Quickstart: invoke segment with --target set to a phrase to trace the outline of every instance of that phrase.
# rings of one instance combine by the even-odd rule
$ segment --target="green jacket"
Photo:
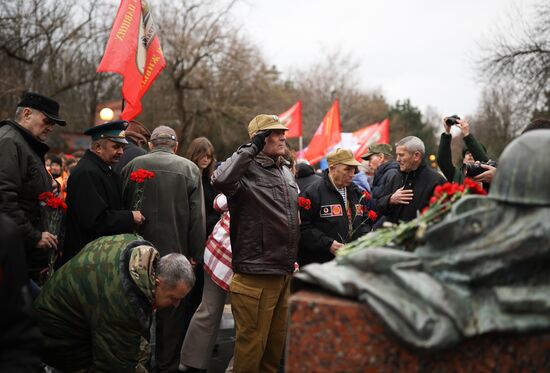
[[[138,235],[125,234],[102,237],[91,242],[83,248],[81,252],[59,269],[45,285],[34,303],[39,323],[44,336],[45,348],[43,360],[48,364],[63,371],[68,370],[91,369],[98,372],[146,372],[150,353],[148,341],[153,308],[155,268],[159,255],[149,242],[142,240]]]
[[[462,165],[459,167],[455,167],[452,162],[451,145],[452,135],[443,133],[441,135],[437,156],[437,162],[442,172],[449,182],[464,183],[464,174],[462,170]],[[467,148],[472,154],[473,158],[477,161],[486,162],[489,160],[484,149],[472,134],[467,135],[463,139]]]

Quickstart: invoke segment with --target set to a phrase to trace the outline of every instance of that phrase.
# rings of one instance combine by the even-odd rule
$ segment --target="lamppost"
[[[101,110],[99,114],[101,120],[104,121],[111,121],[114,117],[114,112],[111,108],[107,107],[106,107],[102,109]]]

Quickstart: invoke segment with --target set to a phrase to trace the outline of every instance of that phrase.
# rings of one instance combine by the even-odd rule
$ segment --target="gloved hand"
[[[257,132],[251,140],[251,143],[255,145],[258,153],[262,150],[265,145],[266,138],[272,133],[272,130],[264,130],[266,131],[261,131]]]

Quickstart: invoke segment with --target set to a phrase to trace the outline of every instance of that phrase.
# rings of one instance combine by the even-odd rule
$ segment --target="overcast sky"
[[[501,28],[506,28],[515,9],[525,10],[528,15],[534,4],[541,0],[378,0],[250,0],[239,5],[234,14],[246,33],[260,48],[269,63],[274,64],[284,73],[300,68],[306,68],[324,56],[327,51],[334,51],[338,48],[345,52],[351,52],[360,64],[358,74],[363,88],[380,90],[391,103],[399,99],[410,98],[412,103],[423,111],[430,105],[440,114],[457,114],[465,116],[476,111],[482,86],[478,82],[475,64],[481,49]]]

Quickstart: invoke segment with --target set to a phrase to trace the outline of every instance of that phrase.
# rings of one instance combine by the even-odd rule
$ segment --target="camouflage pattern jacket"
[[[138,235],[125,234],[103,237],[91,242],[76,256],[59,269],[45,285],[34,303],[45,344],[44,361],[48,364],[63,371],[72,371],[84,369],[101,372],[146,372],[150,353],[148,341],[153,309],[155,269],[159,255],[149,242],[142,240]]]

